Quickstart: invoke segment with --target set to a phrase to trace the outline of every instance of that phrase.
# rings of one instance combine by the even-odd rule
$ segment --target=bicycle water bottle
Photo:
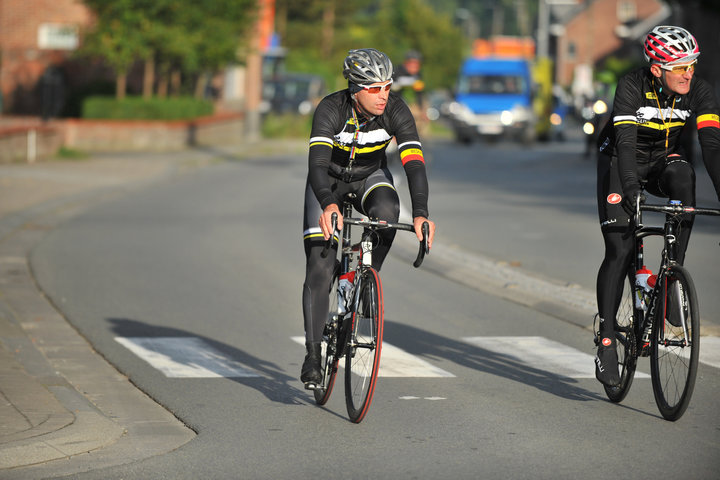
[[[352,298],[352,293],[355,271],[351,271],[340,276],[337,293],[338,295],[338,311],[341,316],[347,313],[347,307]]]
[[[656,276],[652,274],[652,272],[643,265],[641,268],[636,271],[635,304],[635,309],[641,309],[644,311],[648,310],[649,293],[652,289],[656,280]],[[651,287],[649,284],[649,280],[651,276],[655,278],[652,280],[653,284]]]

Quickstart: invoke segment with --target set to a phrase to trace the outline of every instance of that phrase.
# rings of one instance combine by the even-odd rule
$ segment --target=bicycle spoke
[[[371,267],[364,269],[358,288],[356,310],[353,315],[353,324],[346,356],[346,401],[348,413],[353,422],[358,423],[363,419],[370,406],[375,387],[381,350],[383,319],[382,289],[377,272]]]
[[[636,349],[636,338],[634,334],[635,324],[640,320],[634,307],[634,293],[633,280],[629,278],[625,284],[625,288],[621,298],[621,302],[616,317],[616,323],[615,327],[620,379],[620,384],[614,387],[604,386],[606,394],[610,400],[617,403],[623,400],[628,393],[633,380],[636,367],[637,356]]]
[[[669,420],[676,420],[681,417],[688,405],[693,392],[699,353],[699,316],[694,286],[688,272],[682,266],[673,266],[668,272],[662,282],[655,315],[653,346],[651,358],[653,389],[658,407],[663,417]]]

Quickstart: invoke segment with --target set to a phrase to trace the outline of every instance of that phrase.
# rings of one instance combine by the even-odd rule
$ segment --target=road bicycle
[[[376,231],[389,228],[414,232],[413,224],[393,223],[373,219],[351,218],[353,193],[343,200],[343,227],[340,260],[336,259],[334,272],[329,291],[330,306],[321,344],[321,361],[322,381],[305,387],[312,389],[317,405],[324,405],[331,396],[341,357],[345,359],[345,394],[347,411],[351,422],[358,423],[366,416],[371,404],[379,368],[383,333],[384,314],[383,291],[379,274],[372,266],[372,250],[374,242],[378,241]],[[428,251],[428,236],[429,226],[426,221],[423,225],[423,237],[414,266],[419,267]],[[352,225],[361,227],[365,230],[359,243],[352,245],[351,229]],[[334,234],[326,244],[321,256],[326,257],[334,240],[339,241]],[[332,215],[332,231],[336,232],[337,214]]]
[[[652,386],[656,403],[662,416],[667,420],[674,421],[680,418],[688,407],[693,392],[697,371],[699,355],[699,314],[696,290],[688,270],[677,262],[677,236],[679,227],[680,215],[720,215],[720,210],[685,206],[678,201],[671,200],[668,205],[645,204],[638,198],[634,220],[635,255],[627,274],[627,281],[617,315],[615,328],[620,372],[620,384],[612,387],[605,386],[605,392],[612,402],[621,402],[626,396],[631,386],[639,357],[650,357]],[[644,248],[644,238],[658,236],[664,239],[660,266],[656,276],[650,276],[646,285],[638,281],[638,275],[645,271]],[[658,212],[666,214],[664,226],[647,226],[643,224],[642,211]],[[594,338],[597,345],[598,335]]]

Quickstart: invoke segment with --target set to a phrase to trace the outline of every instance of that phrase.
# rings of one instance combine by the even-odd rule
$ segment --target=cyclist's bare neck
[[[354,108],[359,118],[363,120],[368,121],[373,120],[374,116],[365,110],[357,99],[355,95],[351,95],[353,108]]]

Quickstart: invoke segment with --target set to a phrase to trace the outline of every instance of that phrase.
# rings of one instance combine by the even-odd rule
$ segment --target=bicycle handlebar
[[[391,228],[413,232],[415,231],[413,224],[387,222],[380,220],[371,220],[359,218],[354,218],[348,217],[344,219],[344,223],[377,229],[386,228]],[[423,222],[422,229],[423,238],[420,242],[418,253],[413,265],[417,269],[423,262],[425,255],[429,253],[429,247],[428,243],[429,235],[429,226],[428,222]],[[327,241],[321,255],[324,259],[327,255],[329,250],[333,243],[334,234]],[[331,219],[331,231],[335,233],[337,225],[337,214],[333,213]]]
[[[720,216],[720,209],[716,209],[669,204],[665,205],[651,204],[640,204],[640,210],[657,212],[669,214],[696,214]]]

